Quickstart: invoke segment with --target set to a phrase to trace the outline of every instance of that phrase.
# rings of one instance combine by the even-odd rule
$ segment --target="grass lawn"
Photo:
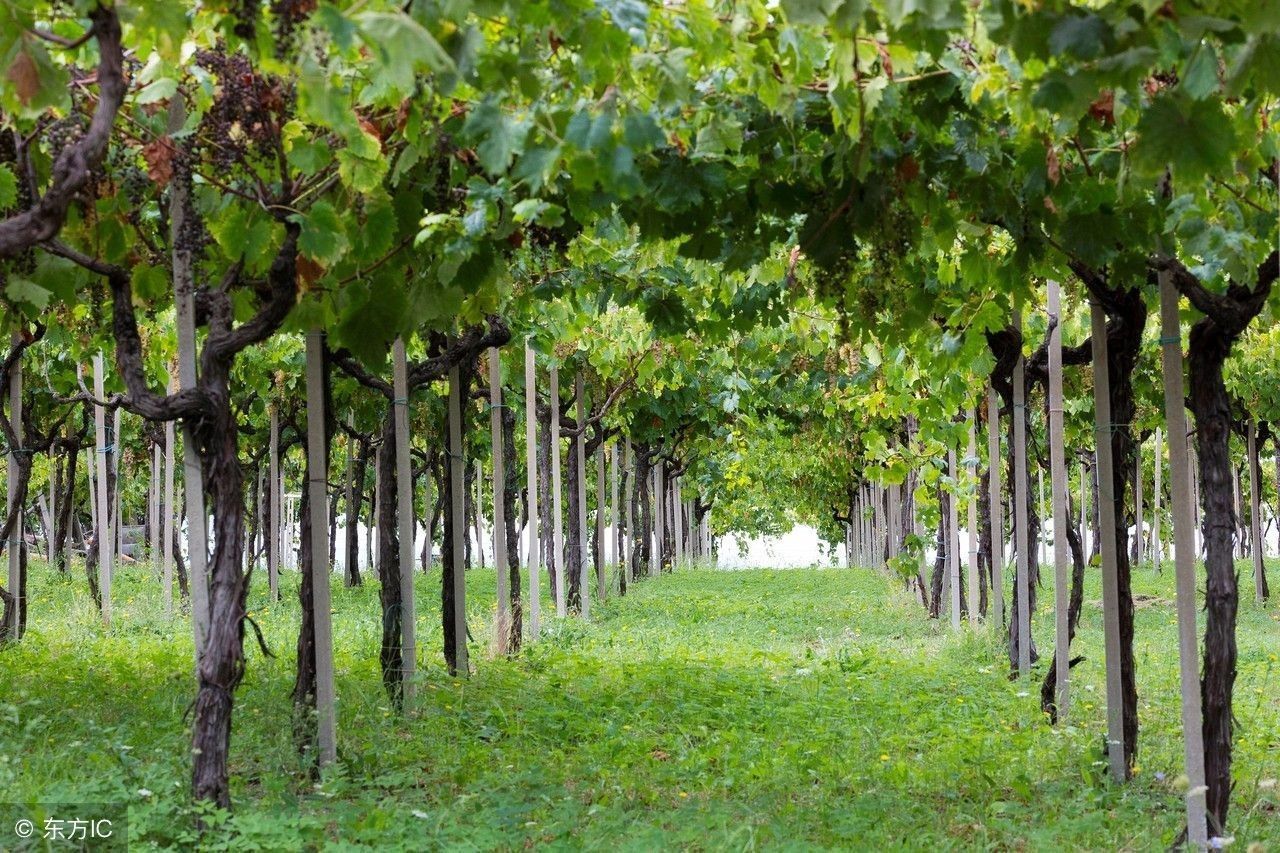
[[[641,582],[628,597],[594,609],[592,623],[556,623],[515,661],[495,660],[484,647],[493,605],[493,571],[468,573],[475,674],[469,681],[453,681],[443,672],[438,621],[439,575],[418,578],[419,643],[425,663],[417,713],[393,714],[381,689],[376,656],[380,625],[376,583],[334,591],[340,764],[315,785],[294,752],[290,733],[297,576],[285,575],[281,604],[265,601],[265,578],[257,578],[251,609],[277,659],[265,658],[251,642],[247,675],[237,695],[232,750],[234,816],[215,816],[205,847],[264,850],[367,846],[382,849],[627,849],[1110,849],[1167,849],[1181,827],[1179,716],[1172,572],[1136,571],[1140,747],[1137,779],[1120,788],[1105,780],[1101,614],[1097,572],[1091,572],[1078,651],[1088,659],[1073,670],[1073,706],[1066,726],[1050,729],[1038,708],[1039,680],[1052,652],[1052,588],[1042,590],[1035,634],[1043,655],[1033,683],[1010,682],[997,638],[988,629],[955,633],[931,621],[884,575],[852,570],[687,571]],[[70,581],[36,565],[31,580],[30,631],[22,643],[0,650],[0,801],[128,802],[134,847],[191,846],[196,840],[187,789],[192,657],[188,622],[162,619],[157,583],[148,567],[127,567],[116,577],[116,624],[104,635],[79,573]],[[1230,828],[1239,848],[1280,849],[1280,607],[1257,608],[1245,583],[1241,606],[1236,781]]]

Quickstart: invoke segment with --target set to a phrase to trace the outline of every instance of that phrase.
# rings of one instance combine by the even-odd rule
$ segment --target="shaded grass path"
[[[1179,830],[1176,658],[1171,577],[1139,571],[1138,657],[1142,736],[1138,778],[1121,789],[1104,780],[1100,617],[1097,588],[1088,589],[1071,725],[1051,730],[1038,712],[1038,684],[1009,682],[996,638],[984,630],[957,635],[931,622],[882,575],[848,570],[688,571],[641,582],[627,598],[597,609],[592,624],[564,623],[514,661],[492,660],[476,647],[477,672],[469,682],[450,681],[440,665],[438,624],[420,619],[426,665],[419,712],[408,719],[392,713],[381,691],[375,653],[379,632],[376,586],[335,591],[341,765],[316,786],[301,769],[289,736],[296,598],[253,609],[279,659],[264,659],[254,648],[237,704],[232,770],[236,813],[202,841],[208,847],[279,849],[367,846],[383,849],[511,849],[544,845],[558,849],[869,849],[1163,849]],[[164,623],[149,570],[135,567],[118,579],[117,628],[102,636],[90,602],[74,583],[36,572],[32,631],[22,645],[0,651],[0,785],[0,800],[128,801],[136,846],[191,845],[186,761],[191,649],[185,622]],[[1280,849],[1277,791],[1264,781],[1280,775],[1280,674],[1277,612],[1242,607],[1238,782],[1232,817],[1236,841]],[[493,572],[469,572],[472,633],[484,638],[492,608]],[[421,602],[436,600],[439,576],[418,579]],[[1037,635],[1048,650],[1051,613],[1037,613]]]

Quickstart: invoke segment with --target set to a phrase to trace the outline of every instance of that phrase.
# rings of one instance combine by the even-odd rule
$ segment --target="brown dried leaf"
[[[894,71],[891,57],[887,49],[887,45],[877,40],[875,43],[881,66],[889,80],[893,82],[894,76]]]
[[[897,174],[900,180],[904,183],[908,183],[915,180],[921,170],[918,162],[912,155],[908,154],[899,161],[896,167]]]
[[[1111,127],[1114,123],[1114,90],[1104,90],[1090,106],[1089,111],[1092,117],[1105,127]]]
[[[25,105],[30,104],[38,94],[40,89],[39,70],[33,58],[24,50],[19,50],[8,68],[7,77],[13,83],[14,89],[21,103]]]
[[[1059,183],[1061,171],[1061,165],[1056,147],[1050,144],[1046,150],[1046,168],[1048,178],[1051,184],[1055,186]]]
[[[142,154],[147,166],[148,177],[161,188],[167,186],[173,175],[173,157],[177,154],[171,138],[166,135],[160,137],[142,148]]]
[[[381,145],[383,139],[383,135],[377,126],[365,117],[359,115],[358,123],[363,131],[377,139]]]
[[[314,260],[299,253],[296,258],[296,272],[298,280],[303,290],[309,290],[310,286],[324,274],[325,268]]]

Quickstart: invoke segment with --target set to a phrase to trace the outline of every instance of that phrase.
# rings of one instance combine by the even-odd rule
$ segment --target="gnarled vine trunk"
[[[394,420],[394,404],[388,401],[380,438],[382,452],[376,455],[378,474],[376,478],[377,497],[376,502],[377,568],[380,585],[379,595],[381,607],[382,635],[380,649],[380,662],[383,684],[393,702],[400,702],[403,670],[402,648],[401,593],[399,555],[399,537],[397,527],[397,484],[394,448],[395,437]]]
[[[460,636],[454,616],[455,600],[455,528],[461,525],[462,533],[460,539],[466,539],[467,520],[465,509],[465,500],[455,501],[453,477],[446,474],[443,481],[443,528],[441,590],[441,610],[444,648],[444,655],[450,674],[463,674],[460,664],[466,660],[459,655],[459,647],[467,642],[468,636]],[[460,420],[460,432],[456,439],[457,446],[465,450],[469,420],[465,406],[461,402],[468,399],[475,368],[471,359],[465,359],[457,365],[460,402],[463,411]],[[440,433],[449,437],[448,416],[446,412],[445,427]],[[464,466],[464,475],[461,479],[465,485],[465,460],[452,460]],[[455,510],[455,502],[463,507],[461,514]],[[450,446],[454,443],[452,435],[449,439]]]
[[[352,477],[353,487],[347,496],[345,510],[345,531],[344,543],[346,574],[350,586],[360,586],[363,580],[360,573],[359,562],[359,525],[370,452],[369,442],[363,438],[355,440],[358,448],[354,462]]]

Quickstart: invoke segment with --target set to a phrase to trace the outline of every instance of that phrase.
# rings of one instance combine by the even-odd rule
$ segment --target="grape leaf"
[[[1217,53],[1210,44],[1206,43],[1199,46],[1180,79],[1180,89],[1193,99],[1198,100],[1204,99],[1217,90],[1219,86]]]
[[[15,176],[7,164],[0,164],[0,210],[12,207],[17,199],[17,182]]]
[[[521,153],[530,125],[528,121],[513,119],[506,114],[495,97],[488,97],[469,113],[464,128],[464,133],[478,144],[476,152],[481,166],[492,176],[504,172],[510,165],[513,157]]]
[[[6,287],[6,293],[9,299],[15,302],[28,304],[41,311],[47,307],[51,294],[49,290],[25,278],[15,276],[11,276]]]
[[[326,201],[317,202],[300,220],[302,228],[298,241],[298,248],[306,256],[326,266],[331,266],[346,253],[350,245],[343,222],[332,205]]]
[[[1180,178],[1196,178],[1230,167],[1236,140],[1235,131],[1220,102],[1216,100],[1195,101],[1174,95],[1165,95],[1155,100],[1143,114],[1137,126],[1138,140],[1134,147],[1134,159],[1150,172],[1159,172],[1168,163]]]

